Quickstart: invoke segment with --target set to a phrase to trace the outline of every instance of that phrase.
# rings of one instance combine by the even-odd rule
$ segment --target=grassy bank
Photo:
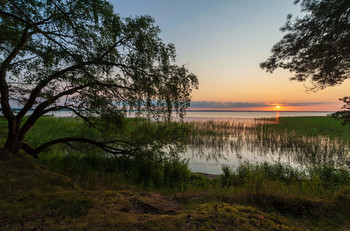
[[[223,173],[219,178],[209,179],[189,171],[186,162],[171,153],[166,154],[157,148],[165,146],[181,151],[185,142],[190,138],[202,136],[209,133],[218,135],[221,128],[228,133],[239,132],[239,130],[232,131],[223,124],[211,124],[212,129],[199,132],[196,124],[153,124],[140,120],[128,120],[114,133],[101,133],[87,128],[82,121],[72,118],[63,118],[43,117],[26,139],[33,146],[53,138],[59,138],[67,135],[88,137],[102,140],[104,135],[119,137],[128,137],[134,141],[141,140],[146,147],[141,154],[131,158],[106,155],[97,149],[76,144],[72,146],[62,145],[55,146],[42,153],[39,160],[22,157],[0,162],[0,230],[64,229],[69,230],[97,229],[102,230],[197,230],[225,230],[229,229],[248,230],[341,230],[349,227],[348,218],[350,214],[350,173],[346,167],[336,167],[332,165],[312,165],[302,169],[296,169],[284,164],[272,164],[264,163],[257,165],[246,163],[234,169],[223,167]],[[322,132],[310,133],[311,129],[326,130],[325,124],[329,118],[316,118],[319,123],[304,130],[309,118],[280,118],[281,125],[271,124],[253,128],[280,131],[286,131],[303,136],[311,136]],[[326,129],[333,129],[335,137],[345,139],[347,127],[338,127],[337,121]],[[1,123],[0,134],[4,134],[5,123]],[[287,123],[294,123],[293,127]],[[235,125],[239,129],[245,129]]]
[[[132,186],[127,186],[123,189],[115,190],[87,190],[66,176],[51,171],[45,166],[31,161],[20,159],[16,159],[6,162],[0,161],[1,170],[0,174],[1,178],[0,184],[2,188],[0,196],[0,229],[5,230],[138,230],[142,229],[149,230],[212,230],[216,229],[223,230],[231,229],[250,230],[293,230],[298,228],[290,219],[284,218],[280,215],[263,212],[249,206],[245,206],[230,202],[221,202],[216,200],[206,199],[206,202],[187,202],[197,194],[163,194],[158,192],[141,190]]]
[[[330,117],[279,117],[279,123],[276,127],[281,130],[295,131],[297,134],[311,137],[312,136],[326,136],[333,139],[336,138],[340,138],[350,143],[350,125],[342,126],[341,121]]]
[[[120,179],[113,179],[113,174],[90,169],[90,174],[80,175],[81,179],[74,175],[69,175],[30,159],[14,159],[0,162],[0,185],[1,189],[0,198],[0,229],[5,230],[97,230],[138,230],[142,229],[151,230],[225,230],[229,229],[248,230],[341,230],[346,228],[348,224],[350,196],[349,176],[348,172],[339,172],[333,169],[315,169],[311,177],[305,177],[304,172],[297,172],[285,166],[274,165],[250,166],[243,166],[236,171],[227,170],[219,179],[210,180],[194,174],[188,178],[187,189],[170,189],[165,186],[157,189],[148,189],[124,182],[122,185]],[[97,181],[95,173],[101,176]],[[119,181],[119,185],[114,184]]]

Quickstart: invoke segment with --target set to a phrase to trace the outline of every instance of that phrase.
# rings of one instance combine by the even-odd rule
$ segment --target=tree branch
[[[35,23],[31,22],[29,22],[11,13],[3,11],[0,11],[0,15],[6,16],[7,17],[11,17],[17,20],[18,21],[23,23],[30,27],[34,27],[36,25],[41,25],[47,23],[51,23],[54,21],[48,21],[50,20],[54,17],[60,15],[53,14],[49,17],[44,19],[41,21]],[[54,20],[57,20],[61,18],[63,18],[63,16],[57,18]]]
[[[108,153],[115,155],[123,155],[132,154],[132,150],[126,150],[118,148],[109,145],[107,144],[118,143],[127,143],[125,142],[120,140],[116,140],[105,142],[100,142],[85,138],[73,137],[69,137],[65,138],[62,138],[53,140],[43,144],[36,148],[31,148],[28,144],[24,143],[23,142],[21,148],[26,152],[36,158],[38,158],[38,154],[49,147],[53,145],[60,144],[67,144],[71,142],[77,142],[86,143],[94,145],[107,152]]]
[[[65,74],[71,71],[73,71],[79,68],[80,65],[76,65],[78,64],[71,66],[60,71],[56,72],[50,76],[49,76],[37,84],[37,85],[32,91],[29,97],[27,102],[23,107],[19,113],[17,114],[17,118],[20,119],[32,108],[34,104],[42,89],[45,87],[53,80],[60,77]],[[86,63],[87,65],[90,63]]]
[[[121,38],[121,39],[112,45],[106,52],[101,55],[102,56],[97,59],[101,60],[106,56],[116,47],[121,43],[122,43],[125,38]]]
[[[78,112],[75,108],[72,108],[75,106],[71,105],[73,106],[56,106],[49,108],[45,109],[42,114],[44,114],[55,111],[59,111],[65,109],[70,111],[74,113],[75,115],[84,120],[84,121],[88,126],[96,129],[97,130],[101,131],[101,129],[99,128],[87,117]]]
[[[15,119],[15,117],[11,110],[11,108],[9,102],[9,92],[8,85],[6,81],[6,73],[8,68],[9,68],[12,61],[17,55],[25,46],[28,40],[31,35],[32,34],[28,33],[29,29],[30,28],[26,27],[23,32],[20,42],[18,44],[3,62],[1,63],[0,68],[0,84],[1,104],[3,113],[7,120],[11,121]]]
[[[6,16],[7,17],[11,17],[17,20],[18,21],[19,21],[27,25],[30,25],[27,21],[15,15],[8,12],[2,11],[0,11],[0,15]]]
[[[92,75],[88,72],[87,72],[85,68],[82,68],[82,66],[89,65],[107,65],[107,63],[96,60],[91,60],[93,61],[84,62],[80,64],[76,64],[54,73],[38,83],[37,85],[32,91],[29,97],[27,102],[23,107],[19,113],[17,115],[17,119],[21,119],[33,106],[42,89],[48,85],[51,81],[60,77],[69,72],[74,71],[80,68],[87,74],[94,79],[95,82],[92,84],[97,84],[101,85],[104,83],[102,83],[96,80],[98,79]],[[123,86],[115,85],[108,84],[110,85],[105,84],[103,85],[106,87],[117,87],[132,90],[137,90]],[[119,65],[115,63],[114,63],[113,65]]]
[[[75,26],[71,19],[67,13],[57,5],[55,1],[51,0],[50,0],[55,6],[67,19],[76,33],[76,35],[80,41],[85,50],[88,51],[88,50],[85,43],[82,39],[78,32],[78,31]]]
[[[36,107],[34,111],[29,117],[20,129],[19,134],[20,132],[20,137],[24,136],[25,134],[40,117],[41,116],[43,115],[44,110],[58,99],[66,95],[69,95],[74,93],[89,86],[90,85],[82,85],[62,92],[52,97],[41,103]]]

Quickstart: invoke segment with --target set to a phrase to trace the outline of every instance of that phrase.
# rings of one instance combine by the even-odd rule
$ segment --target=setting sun
[[[276,106],[276,109],[280,109],[280,106]]]

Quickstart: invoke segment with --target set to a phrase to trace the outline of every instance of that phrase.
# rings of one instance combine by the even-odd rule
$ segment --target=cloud
[[[285,106],[313,106],[318,105],[327,104],[327,102],[307,102],[287,103],[277,103],[257,102],[225,102],[205,101],[192,101],[190,107],[191,108],[247,108],[262,107],[278,105]]]
[[[327,104],[330,102],[302,102],[298,103],[288,103],[285,105],[290,106],[309,106],[320,105]]]
[[[190,107],[193,108],[233,108],[258,107],[267,106],[267,104],[265,103],[253,102],[255,103],[237,102],[223,102],[205,101],[192,101]]]

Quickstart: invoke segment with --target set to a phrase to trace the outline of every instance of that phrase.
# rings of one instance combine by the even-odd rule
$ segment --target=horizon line
[[[312,110],[308,111],[289,111],[281,110],[277,111],[269,110],[198,110],[188,109],[190,110],[186,110],[186,112],[338,112],[336,111],[331,111],[333,110],[325,111],[316,111]]]
[[[320,111],[316,111],[314,110],[306,111],[290,111],[280,110],[276,111],[272,110],[226,110],[228,109],[224,110],[216,109],[211,110],[193,109],[187,109],[184,111],[189,112],[338,112],[336,111],[329,110],[325,111],[324,110]],[[21,108],[11,108],[11,110],[16,111],[23,109]],[[59,111],[71,111],[67,109],[66,109],[62,109]],[[126,110],[129,111],[136,111],[134,110]],[[31,111],[35,109],[33,109],[28,110]],[[343,110],[341,111],[346,111],[344,110]],[[1,111],[1,107],[0,109]]]

